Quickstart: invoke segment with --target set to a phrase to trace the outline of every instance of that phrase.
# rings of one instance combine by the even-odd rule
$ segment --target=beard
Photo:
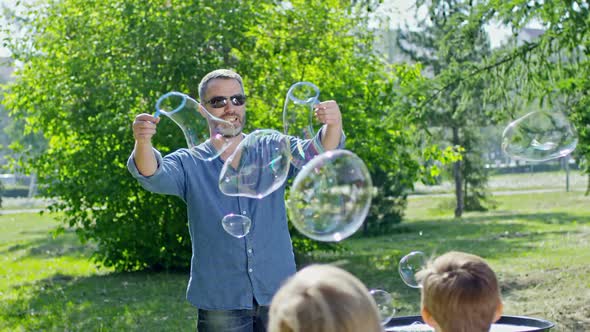
[[[235,124],[225,120],[221,119],[221,121],[213,119],[209,119],[210,128],[214,128],[213,130],[215,134],[220,135],[225,138],[230,138],[235,137],[241,134],[245,123],[246,117],[245,113],[240,117],[239,115],[235,115],[239,121]]]

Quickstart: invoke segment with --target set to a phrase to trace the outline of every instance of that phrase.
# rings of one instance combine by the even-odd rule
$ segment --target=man
[[[268,307],[274,294],[286,278],[295,273],[294,255],[287,225],[284,200],[285,184],[269,195],[261,199],[225,195],[219,190],[218,179],[225,160],[232,154],[245,136],[242,132],[246,119],[245,108],[246,99],[241,77],[233,71],[221,69],[207,74],[199,84],[199,96],[203,107],[212,116],[231,123],[235,130],[221,138],[215,127],[210,122],[210,139],[196,147],[201,155],[217,156],[216,152],[225,141],[230,144],[216,159],[198,158],[187,149],[180,149],[162,158],[159,152],[152,147],[151,138],[155,133],[159,119],[149,114],[139,114],[133,123],[135,147],[128,161],[129,170],[147,190],[158,193],[177,195],[187,203],[188,222],[192,245],[191,269],[187,292],[187,300],[199,309],[198,331],[265,331],[268,319]],[[340,109],[335,101],[326,101],[318,104],[315,109],[315,116],[324,126],[313,139],[304,140],[289,136],[292,148],[303,147],[305,158],[329,150],[342,147],[344,141]],[[221,223],[222,217],[237,211],[252,220],[252,228],[244,238],[236,239],[224,231]]]

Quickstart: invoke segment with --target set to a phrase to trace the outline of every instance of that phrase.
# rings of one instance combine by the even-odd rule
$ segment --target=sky
[[[414,19],[415,7],[415,1],[409,0],[385,0],[377,12],[380,15],[388,14],[392,19],[392,23],[394,28],[405,25],[407,23],[409,27],[416,26],[416,20]],[[490,36],[490,40],[492,48],[500,46],[502,42],[506,40],[510,34],[510,30],[497,24],[492,24],[485,27]],[[23,3],[31,0],[0,0],[0,8],[5,5],[11,8],[14,8],[17,2]],[[0,57],[5,57],[10,56],[10,52],[1,45],[1,40],[5,37],[0,31]],[[4,24],[3,23],[0,19],[0,24]],[[424,16],[424,11],[421,12]]]
[[[407,26],[410,28],[417,26],[417,21],[414,17],[416,12],[415,1],[409,0],[384,0],[383,3],[377,11],[377,15],[390,15],[393,29],[402,26]],[[493,24],[489,24],[484,27],[490,38],[490,43],[492,48],[498,47],[510,37],[511,33],[510,29],[500,24],[495,23]],[[419,16],[425,16],[426,12],[425,8],[422,8],[418,13]]]
[[[17,6],[15,6],[17,2],[22,2],[31,1],[29,0],[20,1],[18,0],[0,0],[0,30],[5,27],[6,22],[3,19],[1,9],[5,7],[11,8],[15,8]],[[10,56],[10,52],[5,48],[2,46],[2,42],[5,37],[5,35],[1,30],[0,33],[0,57],[6,57]]]

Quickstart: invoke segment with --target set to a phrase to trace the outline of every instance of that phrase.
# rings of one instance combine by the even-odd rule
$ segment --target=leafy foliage
[[[282,101],[289,86],[299,80],[313,81],[321,88],[323,100],[336,99],[342,107],[349,148],[365,161],[383,198],[376,199],[371,222],[391,223],[400,221],[401,210],[389,200],[405,200],[404,193],[425,169],[420,166],[421,156],[415,148],[419,135],[418,116],[402,102],[401,92],[409,81],[421,79],[416,68],[404,66],[388,67],[372,55],[372,39],[366,28],[365,1],[356,8],[346,1],[289,1],[290,5],[274,1],[213,0],[188,2],[178,0],[108,1],[57,0],[30,12],[29,42],[11,41],[15,56],[24,64],[5,101],[13,116],[26,120],[29,129],[43,134],[48,141],[47,149],[28,164],[29,170],[38,173],[40,184],[47,187],[44,195],[59,199],[50,209],[63,212],[64,227],[73,227],[82,239],[95,239],[99,245],[94,257],[98,263],[121,270],[187,268],[190,261],[190,239],[187,232],[185,206],[178,198],[147,193],[128,173],[125,164],[133,145],[131,122],[136,114],[152,111],[154,101],[165,92],[176,90],[196,96],[198,82],[205,73],[217,68],[234,68],[243,75],[249,100],[249,128],[279,128]],[[172,121],[161,121],[154,145],[164,154],[186,144]],[[298,249],[311,250],[318,245],[305,238]],[[385,117],[394,117],[396,121],[384,122]]]
[[[486,208],[484,202],[488,201],[485,186],[488,178],[481,156],[482,152],[478,130],[501,118],[501,114],[492,111],[491,107],[482,101],[482,92],[487,85],[486,81],[479,77],[465,74],[479,64],[490,52],[490,46],[481,21],[470,19],[474,8],[470,2],[462,1],[417,1],[417,9],[426,4],[428,16],[419,23],[419,30],[399,31],[398,44],[402,51],[413,60],[422,64],[433,78],[426,83],[427,91],[435,92],[422,102],[420,106],[433,134],[450,146],[461,146],[466,152],[462,158],[454,162],[452,171],[455,184],[456,207],[455,216],[460,217],[464,209],[468,210],[475,209],[480,210]]]

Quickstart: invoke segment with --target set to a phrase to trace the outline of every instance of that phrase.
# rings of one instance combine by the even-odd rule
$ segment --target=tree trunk
[[[464,202],[463,181],[461,169],[461,160],[458,161],[453,164],[453,170],[455,186],[456,205],[455,212],[455,218],[461,218],[464,208]],[[459,128],[453,126],[452,131],[452,140],[454,145],[457,146],[459,145]]]
[[[37,188],[36,181],[37,180],[36,173],[32,173],[31,175],[29,187],[28,196],[29,199],[34,197],[35,196],[37,192]]]
[[[569,159],[569,155],[563,157],[565,170],[566,170],[566,192],[569,192],[570,190],[570,176]]]

